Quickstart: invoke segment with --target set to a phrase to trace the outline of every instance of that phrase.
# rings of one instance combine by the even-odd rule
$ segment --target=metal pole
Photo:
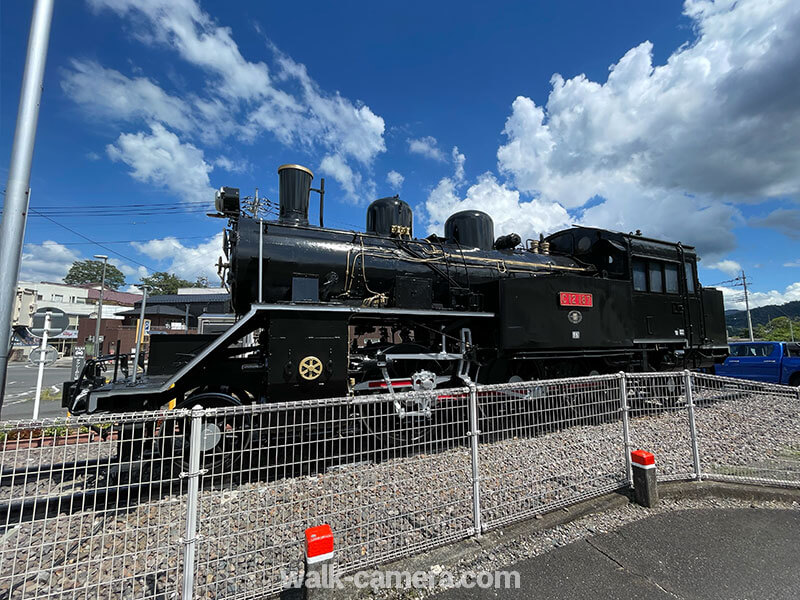
[[[108,256],[102,255],[94,255],[94,258],[104,260],[101,281],[101,285],[98,302],[97,315],[95,333],[95,344],[94,348],[95,352],[95,357],[102,355],[100,343],[100,328],[102,317],[102,306]]]
[[[469,386],[469,432],[471,447],[471,457],[473,492],[473,517],[475,533],[477,536],[481,536],[483,528],[481,514],[480,491],[480,478],[478,448],[478,437],[480,432],[478,428],[477,403],[477,389],[475,383],[470,383]]]
[[[132,384],[135,384],[137,380],[138,370],[138,364],[142,341],[145,315],[148,286],[142,284],[141,288],[143,292],[143,295],[139,321],[136,333],[136,342],[134,359]]]
[[[198,537],[196,532],[197,526],[197,512],[199,484],[199,478],[206,471],[200,469],[200,453],[202,441],[201,437],[204,413],[201,405],[195,405],[191,412],[191,423],[189,469],[187,473],[181,473],[181,477],[188,477],[186,524],[185,533],[183,542],[184,546],[182,598],[187,599],[193,598],[195,545]]]
[[[258,302],[262,304],[263,296],[263,220],[259,218],[259,244],[258,267]]]
[[[750,310],[749,303],[749,298],[745,273],[742,269],[741,274],[744,291],[744,297],[746,306],[746,310],[749,332],[750,341],[754,341],[753,329]]]
[[[692,379],[692,373],[688,370],[684,370],[684,381],[689,418],[689,422],[692,444],[693,462],[696,480],[700,481],[702,477],[697,433],[693,398]]]
[[[45,316],[44,329],[40,349],[39,364],[38,369],[37,382],[34,402],[33,415],[34,420],[38,419],[43,378],[44,367],[46,359],[46,351],[48,338],[51,322],[51,312],[47,311]]]
[[[630,486],[633,486],[633,476],[631,458],[631,447],[632,447],[630,435],[629,412],[629,406],[627,400],[627,377],[625,372],[619,372],[618,375],[620,383],[620,402],[622,414],[624,449],[626,468],[626,475]]]
[[[185,327],[187,334],[189,330],[189,305],[188,302],[185,306]]]
[[[0,235],[0,321],[0,410],[4,398],[7,367],[11,344],[11,327],[27,213],[29,183],[44,73],[54,1],[50,0],[36,0],[33,11],[20,97],[15,133],[12,147]]]

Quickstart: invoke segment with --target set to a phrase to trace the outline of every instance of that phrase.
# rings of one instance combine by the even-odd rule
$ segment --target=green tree
[[[92,284],[100,284],[102,279],[103,265],[103,261],[91,260],[74,261],[64,279],[64,283],[71,285]],[[111,264],[107,264],[105,280],[106,286],[115,290],[125,283],[125,276],[118,268]]]
[[[793,319],[790,327],[790,321],[789,317],[781,316],[770,320],[767,324],[754,326],[754,338],[769,341],[791,341],[793,332],[795,340],[800,340],[800,319]]]
[[[191,287],[202,288],[206,288],[210,287],[210,283],[207,276],[202,275],[198,276],[195,282]]]
[[[142,278],[142,282],[150,287],[148,295],[157,295],[176,294],[179,288],[194,287],[191,281],[180,278],[173,274],[166,272],[154,272],[151,276]]]

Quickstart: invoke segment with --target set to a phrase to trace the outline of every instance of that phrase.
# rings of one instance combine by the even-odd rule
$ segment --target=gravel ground
[[[302,566],[302,538],[305,528],[328,521],[335,528],[338,566],[348,570],[364,568],[472,534],[472,478],[469,445],[462,443],[445,448],[428,445],[423,452],[382,462],[356,462],[327,470],[318,475],[239,484],[201,491],[196,564],[198,598],[256,598],[281,587],[280,569],[297,572]],[[6,528],[0,538],[0,598],[171,598],[179,588],[186,497],[175,493],[121,510],[82,512]],[[490,528],[557,508],[620,486],[626,477],[620,420],[594,425],[576,423],[559,431],[515,431],[513,438],[482,442],[479,448],[483,517]],[[698,406],[696,413],[704,470],[775,468],[774,457],[783,457],[791,464],[800,435],[799,403],[743,393],[734,399]],[[655,451],[660,475],[675,476],[693,471],[686,409],[679,408],[635,416],[630,422],[632,445]],[[580,520],[514,544],[495,557],[476,557],[482,566],[508,564],[595,531],[599,532],[654,513],[633,506]],[[665,502],[658,511],[705,506],[720,500]],[[52,484],[36,482],[23,493],[53,493]],[[64,461],[69,447],[54,448],[54,460]],[[22,488],[15,486],[0,489],[17,499]]]

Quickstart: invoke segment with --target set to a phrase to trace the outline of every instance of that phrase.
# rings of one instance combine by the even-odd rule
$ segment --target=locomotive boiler
[[[492,383],[628,371],[657,371],[708,367],[724,358],[727,348],[721,291],[702,287],[697,278],[697,256],[692,246],[583,226],[524,241],[514,232],[496,238],[491,216],[475,209],[452,214],[441,233],[416,238],[411,207],[397,196],[377,199],[367,207],[365,231],[352,231],[322,226],[324,185],[312,190],[313,172],[297,164],[279,167],[279,215],[266,221],[244,207],[237,188],[222,187],[216,194],[216,215],[227,220],[218,269],[231,294],[231,304],[238,321],[218,336],[181,336],[179,353],[174,335],[153,339],[147,376],[137,385],[101,382],[87,365],[86,376],[65,386],[64,403],[73,413],[158,408],[169,403],[179,406],[219,406],[437,388],[473,382]],[[309,222],[311,192],[320,192],[320,224]],[[401,414],[412,409],[396,403],[388,408]]]

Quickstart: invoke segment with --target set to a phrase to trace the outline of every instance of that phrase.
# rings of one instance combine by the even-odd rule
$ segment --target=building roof
[[[170,316],[185,317],[185,312],[175,307],[163,305],[154,305],[152,306],[148,305],[145,310],[145,316]],[[139,309],[133,309],[117,313],[118,315],[131,316],[137,316],[141,313]]]
[[[189,295],[205,295],[209,294],[222,295],[227,295],[228,293],[226,289],[222,287],[214,288],[205,288],[192,287],[188,288],[179,288],[177,293],[182,296]]]
[[[106,288],[103,294],[104,302],[114,302],[121,305],[128,305],[133,306],[134,304],[142,299],[142,295],[133,293],[122,292],[108,288]],[[99,289],[88,287],[88,299],[99,300],[100,291]]]
[[[155,304],[175,304],[179,305],[192,304],[221,303],[230,301],[230,294],[213,294],[198,294],[180,295],[176,294],[148,296],[147,302]],[[137,299],[137,304],[140,302]]]

